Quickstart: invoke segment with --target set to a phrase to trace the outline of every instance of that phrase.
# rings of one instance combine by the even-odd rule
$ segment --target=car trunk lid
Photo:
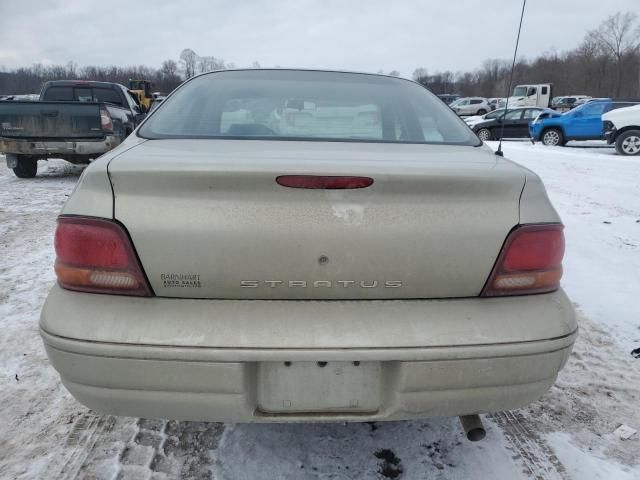
[[[466,297],[479,295],[507,235],[519,220],[519,198],[525,182],[524,170],[483,148],[460,146],[347,142],[310,142],[239,140],[150,140],[124,153],[110,163],[109,170],[115,196],[114,217],[127,227],[155,295],[167,297],[243,299],[385,299]],[[373,179],[372,185],[354,189],[292,188],[279,184],[276,179],[282,175],[367,177]]]

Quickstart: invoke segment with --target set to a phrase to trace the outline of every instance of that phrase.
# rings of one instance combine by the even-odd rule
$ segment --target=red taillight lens
[[[101,126],[102,130],[111,131],[113,131],[113,124],[111,116],[107,110],[103,108],[100,109]]]
[[[276,182],[280,185],[292,188],[315,189],[356,189],[368,187],[374,183],[373,178],[356,176],[327,176],[305,175],[285,175],[276,177]]]
[[[109,220],[89,217],[71,216],[60,216],[55,235],[56,264],[55,269],[59,284],[64,288],[72,290],[97,293],[143,296],[152,296],[151,291],[138,260],[127,232],[120,224]]]
[[[550,292],[559,288],[559,283],[562,276],[562,260],[564,253],[564,243],[563,226],[559,224],[541,224],[537,225],[522,225],[517,227],[509,234],[481,296],[519,295]]]

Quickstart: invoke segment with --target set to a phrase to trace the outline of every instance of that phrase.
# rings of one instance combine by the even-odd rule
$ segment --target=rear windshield
[[[122,106],[122,100],[119,94],[116,90],[108,88],[77,86],[56,86],[48,88],[45,92],[44,97],[44,101],[65,101],[88,102],[99,102],[110,103]]]
[[[401,79],[371,75],[329,72],[277,70],[242,70],[211,73],[192,79],[165,101],[144,124],[138,132],[141,137],[154,139],[177,138],[252,138],[282,140],[312,140],[479,145],[478,139],[458,117],[435,96],[417,84]]]

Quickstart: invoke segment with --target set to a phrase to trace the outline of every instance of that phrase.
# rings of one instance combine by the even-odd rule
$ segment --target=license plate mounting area
[[[309,414],[316,413],[333,414],[348,413],[352,414],[373,413],[380,409],[381,370],[381,362],[320,361],[314,362],[262,362],[258,364],[257,379],[258,410],[267,414]]]

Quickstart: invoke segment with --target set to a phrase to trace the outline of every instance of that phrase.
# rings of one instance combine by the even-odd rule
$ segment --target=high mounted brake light
[[[564,253],[564,243],[563,226],[559,224],[533,224],[529,225],[521,225],[512,230],[505,242],[491,274],[482,292],[481,296],[494,296],[519,295],[550,292],[558,289],[560,280],[562,276],[562,260]]]
[[[126,230],[119,224],[113,221],[91,217],[71,216],[60,216],[58,222],[55,237],[56,262],[55,269],[59,284],[65,289],[96,293],[141,296],[151,296],[152,292],[145,277]]]
[[[284,175],[276,177],[276,181],[279,185],[292,188],[313,189],[355,189],[366,188],[373,184],[374,180],[370,177],[350,176],[329,176],[307,175]]]

